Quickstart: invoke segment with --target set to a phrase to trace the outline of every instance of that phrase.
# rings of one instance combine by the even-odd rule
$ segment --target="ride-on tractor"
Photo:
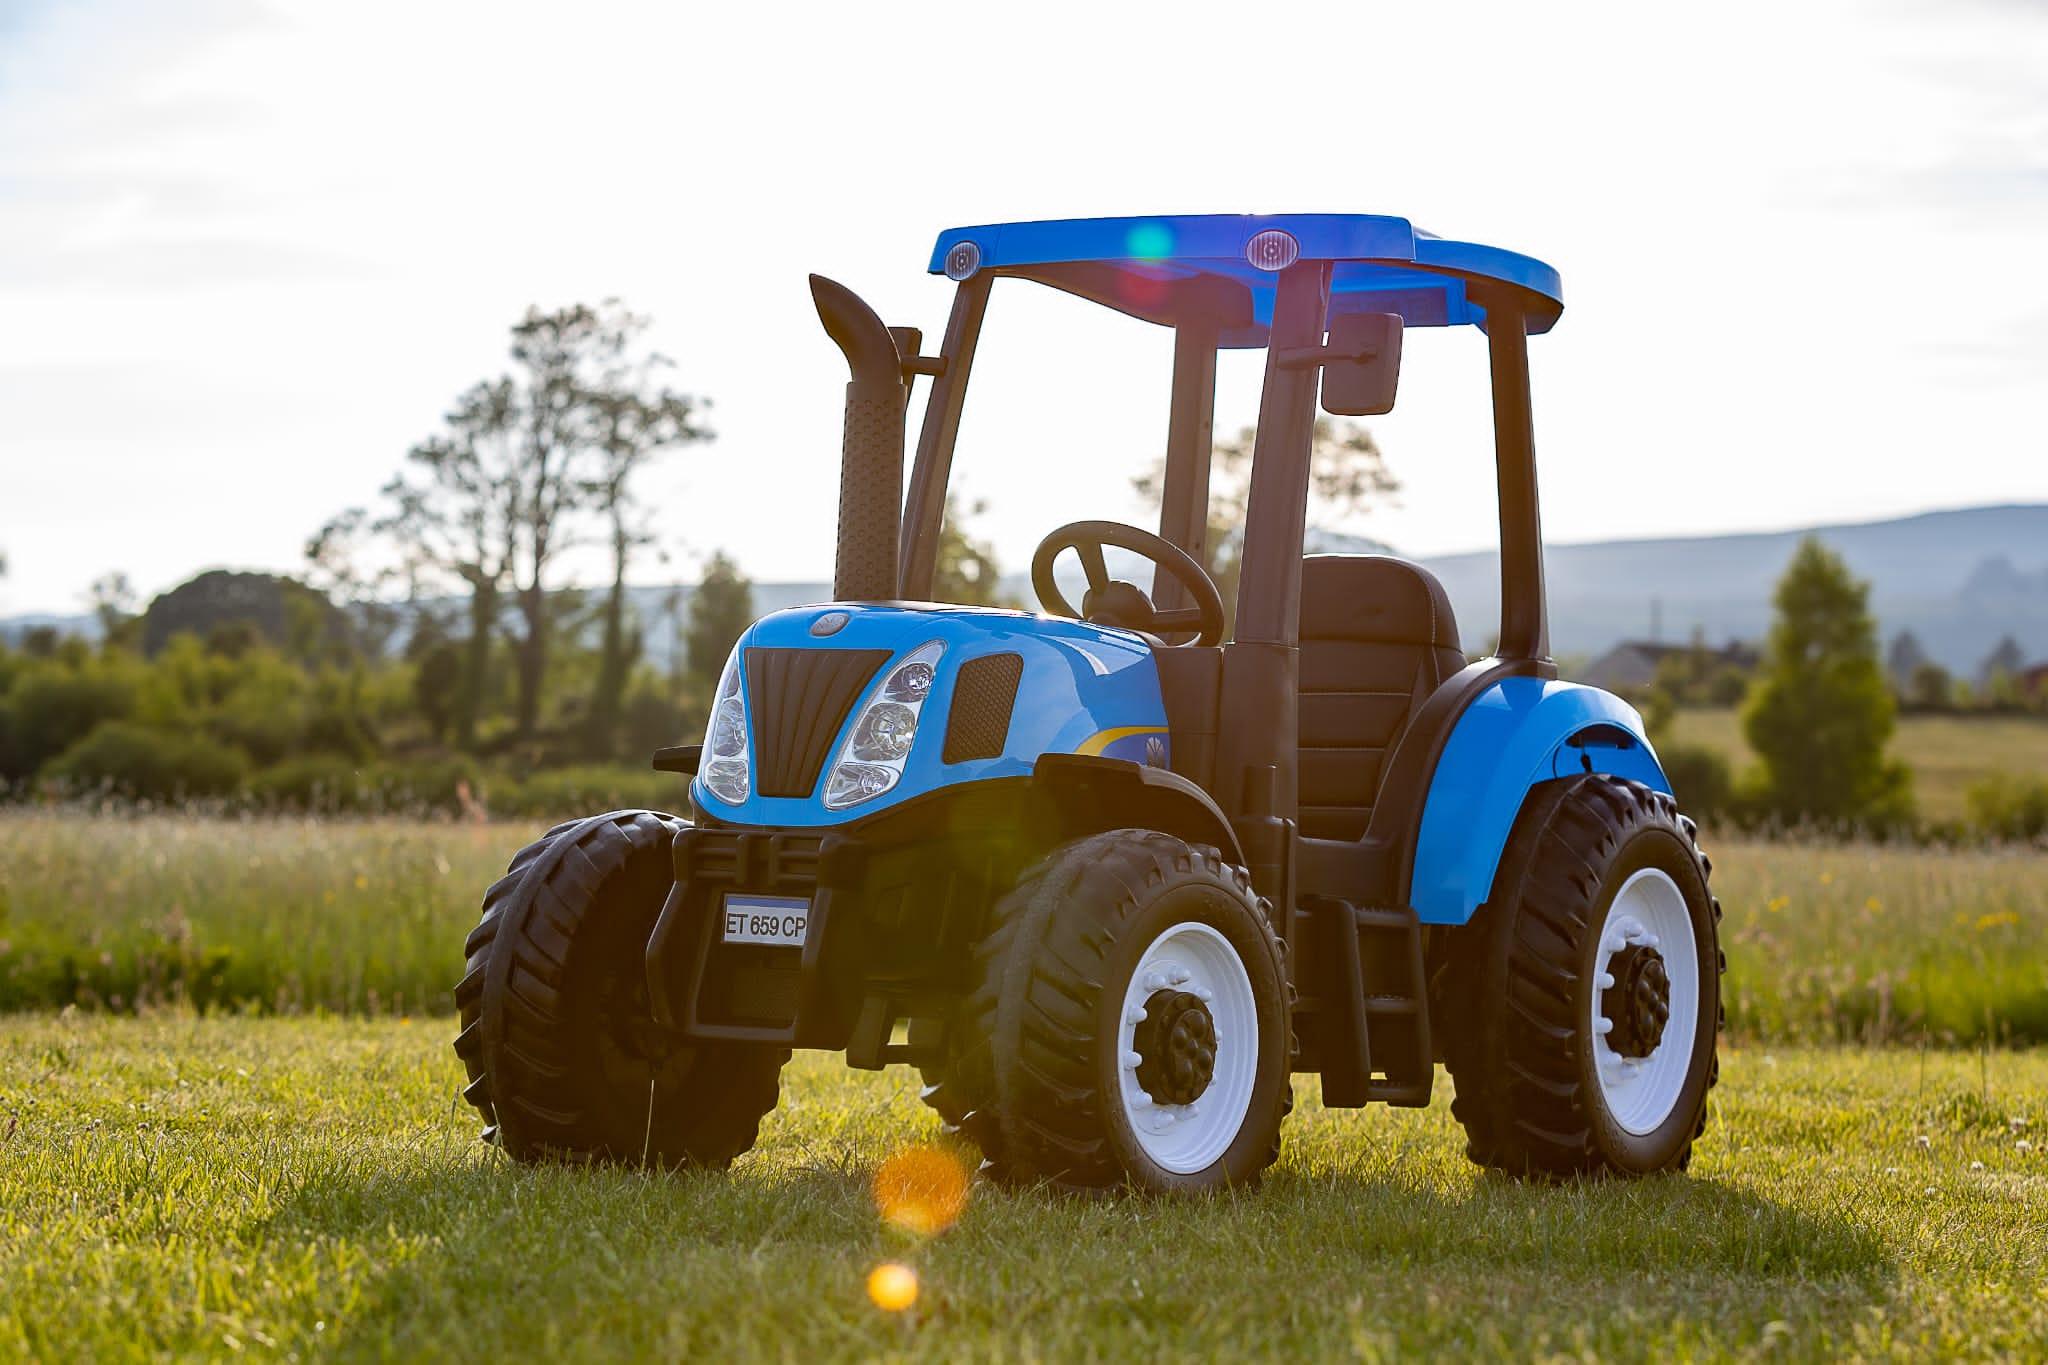
[[[1295,1071],[1319,1073],[1325,1106],[1426,1105],[1443,1060],[1474,1161],[1523,1175],[1636,1174],[1684,1167],[1715,1079],[1722,964],[1708,868],[1634,710],[1606,692],[1559,680],[1548,647],[1526,346],[1561,314],[1558,274],[1528,256],[1428,235],[1395,217],[1291,214],[1020,222],[943,232],[929,264],[955,284],[938,354],[833,282],[811,278],[816,309],[849,366],[833,603],[774,612],[745,630],[718,682],[704,743],[660,751],[655,767],[690,775],[691,818],[631,809],[564,823],[519,854],[486,896],[457,992],[468,1097],[511,1156],[721,1166],[751,1146],[792,1048],[843,1050],[851,1067],[916,1066],[926,1100],[1002,1180],[1189,1191],[1254,1180],[1275,1159]],[[1047,534],[1031,564],[1040,613],[936,604],[930,598],[950,470],[978,336],[997,280],[1049,285],[1175,332],[1159,530],[1081,520]],[[1405,327],[1469,325],[1488,340],[1498,485],[1503,610],[1495,654],[1468,664],[1447,596],[1428,570],[1395,557],[1303,555],[1315,410],[1363,416],[1392,409]],[[1233,629],[1204,561],[1218,349],[1266,351]],[[905,493],[905,411],[915,377],[931,381]],[[1153,564],[1152,591],[1110,576],[1109,546]],[[1088,584],[1077,609],[1053,569],[1071,549]]]

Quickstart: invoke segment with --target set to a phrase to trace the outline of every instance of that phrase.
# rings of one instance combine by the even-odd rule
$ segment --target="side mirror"
[[[1330,321],[1319,402],[1327,413],[1344,416],[1363,416],[1390,413],[1395,403],[1404,322],[1399,314],[1354,313],[1337,316]]]

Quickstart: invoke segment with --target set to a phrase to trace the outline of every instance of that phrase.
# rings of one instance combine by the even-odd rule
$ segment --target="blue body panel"
[[[1409,900],[1423,924],[1463,924],[1489,895],[1509,834],[1530,788],[1540,782],[1585,771],[1611,773],[1668,792],[1671,787],[1647,739],[1638,712],[1611,694],[1582,684],[1517,677],[1499,680],[1474,699],[1457,723],[1441,754],[1425,805],[1417,842]],[[1625,733],[1629,742],[1591,740],[1582,748],[1566,742],[1593,727]]]
[[[1537,297],[1526,323],[1529,332],[1547,332],[1563,309],[1558,272],[1539,260],[1499,248],[1435,237],[1400,217],[1355,214],[1287,214],[1279,215],[1203,215],[1055,220],[955,227],[939,235],[928,269],[941,274],[949,251],[967,241],[980,251],[980,267],[1070,290],[1149,321],[1173,324],[1171,282],[1202,276],[1221,277],[1250,292],[1250,324],[1225,329],[1222,344],[1233,347],[1265,346],[1278,274],[1250,265],[1246,245],[1259,233],[1279,229],[1296,238],[1300,258],[1333,261],[1331,312],[1399,312],[1407,326],[1450,326],[1479,323],[1486,310],[1467,297],[1467,278],[1511,284]]]
[[[868,817],[935,788],[990,778],[1028,776],[1040,754],[1089,752],[1166,766],[1170,753],[1166,714],[1155,666],[1147,643],[1133,632],[1018,611],[928,604],[839,604],[791,608],[761,619],[743,634],[740,645],[826,649],[890,649],[893,658],[878,670],[838,733],[810,798],[770,798],[754,792],[739,806],[720,801],[697,779],[691,792],[699,807],[735,823],[787,827],[823,827]],[[828,810],[820,799],[826,776],[863,704],[900,658],[936,639],[945,645],[902,777],[893,789],[844,810]],[[943,764],[943,741],[959,667],[966,659],[997,653],[1018,653],[1024,663],[1004,752],[996,758]],[[829,612],[845,613],[849,623],[824,640],[810,634],[811,623]]]

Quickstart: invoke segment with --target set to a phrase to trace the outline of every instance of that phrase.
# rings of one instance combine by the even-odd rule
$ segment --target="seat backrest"
[[[1301,833],[1324,839],[1359,839],[1367,828],[1387,759],[1415,710],[1443,680],[1466,666],[1452,610],[1440,582],[1419,565],[1386,555],[1315,555],[1304,559],[1300,616],[1299,799]]]

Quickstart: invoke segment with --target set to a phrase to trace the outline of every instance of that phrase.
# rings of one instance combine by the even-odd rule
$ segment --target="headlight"
[[[750,762],[748,717],[741,685],[741,648],[736,644],[721,675],[705,739],[705,757],[700,775],[706,789],[725,804],[740,805],[750,793]]]
[[[827,777],[824,803],[828,809],[842,810],[891,790],[899,780],[915,739],[919,717],[935,677],[936,666],[945,648],[941,641],[932,641],[918,648],[892,670],[862,708]]]

